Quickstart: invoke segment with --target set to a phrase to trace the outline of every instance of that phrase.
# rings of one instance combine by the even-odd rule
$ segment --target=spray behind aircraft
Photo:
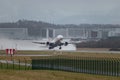
[[[48,49],[53,49],[57,47],[59,47],[60,51],[63,47],[70,45],[68,44],[74,44],[69,42],[70,41],[63,41],[64,37],[62,35],[58,35],[56,38],[50,41],[40,41],[38,42],[39,41],[35,42],[32,43],[40,44],[44,45],[48,47]]]

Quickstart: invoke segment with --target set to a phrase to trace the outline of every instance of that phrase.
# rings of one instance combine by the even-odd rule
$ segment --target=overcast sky
[[[78,24],[83,23],[98,24],[102,23],[103,24],[120,24],[120,0],[0,0],[0,22],[15,22],[20,19],[35,20],[40,21],[44,21],[57,24]]]

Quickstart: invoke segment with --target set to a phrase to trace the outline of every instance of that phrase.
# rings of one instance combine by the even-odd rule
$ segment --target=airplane
[[[56,38],[51,41],[41,42],[32,42],[38,44],[42,44],[48,46],[49,49],[54,49],[55,47],[59,47],[59,49],[62,49],[62,46],[68,46],[66,45],[71,44],[73,43],[63,42],[62,43],[63,37],[62,35],[58,35]]]

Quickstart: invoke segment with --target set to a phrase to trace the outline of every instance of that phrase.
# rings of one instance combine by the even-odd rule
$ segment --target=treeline
[[[80,48],[120,48],[120,37],[110,37],[106,39],[102,39],[98,41],[90,41],[84,42],[77,44],[77,47]]]
[[[105,28],[110,27],[120,27],[120,25],[105,24],[79,24],[81,25],[69,24],[62,25],[58,24],[60,25],[56,24],[53,24],[40,21],[36,21],[24,20],[20,20],[16,22],[6,23],[0,23],[0,28],[27,28],[28,30],[28,35],[31,36],[40,36],[41,32],[40,30],[44,28],[59,28],[57,27],[62,28],[68,27],[69,28],[73,27],[72,28],[83,27],[87,28],[85,29],[92,27],[93,28],[100,27],[98,28],[103,27]]]
[[[28,30],[28,35],[31,36],[40,36],[40,32],[41,28],[43,28],[50,27],[50,26],[54,27],[55,25],[47,23],[41,21],[37,22],[39,21],[33,21],[23,20],[19,20],[19,21],[12,23],[0,23],[0,28],[27,28]]]

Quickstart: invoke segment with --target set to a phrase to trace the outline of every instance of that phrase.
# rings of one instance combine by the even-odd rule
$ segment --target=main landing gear
[[[59,48],[60,49],[62,49],[61,45]]]

